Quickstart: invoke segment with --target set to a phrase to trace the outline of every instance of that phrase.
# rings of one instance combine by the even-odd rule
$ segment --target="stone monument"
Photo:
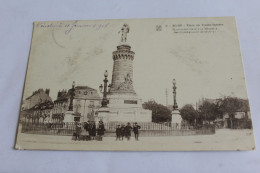
[[[73,122],[75,121],[74,116],[75,118],[75,114],[73,110],[73,102],[75,94],[75,81],[73,81],[71,91],[67,94],[69,94],[69,107],[68,111],[65,112],[64,120],[63,121],[64,123]]]
[[[106,122],[136,122],[134,121],[141,122],[152,122],[152,113],[150,110],[146,110],[142,108],[142,101],[135,92],[133,82],[133,63],[135,52],[131,51],[131,46],[127,42],[127,35],[129,32],[129,28],[128,24],[124,24],[119,33],[121,32],[121,41],[117,47],[117,50],[113,52],[113,57],[114,65],[113,63],[112,83],[110,84],[110,88],[107,93],[106,97],[108,101],[107,107],[103,107],[99,109],[98,114],[99,119],[101,119]]]
[[[172,123],[176,123],[178,124],[178,128],[182,127],[181,126],[182,118],[179,111],[176,99],[176,91],[177,87],[176,86],[176,82],[174,78],[173,81],[173,100],[174,104],[173,104],[172,119]]]

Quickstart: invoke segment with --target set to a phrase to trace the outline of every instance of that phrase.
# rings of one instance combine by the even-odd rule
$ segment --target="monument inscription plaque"
[[[124,103],[127,104],[136,104],[139,103],[135,100],[124,100]]]

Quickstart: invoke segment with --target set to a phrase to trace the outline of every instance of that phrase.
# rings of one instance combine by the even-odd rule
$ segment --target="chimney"
[[[61,94],[60,89],[58,92],[57,99],[61,96]]]
[[[46,89],[45,92],[49,97],[49,95],[50,89]]]

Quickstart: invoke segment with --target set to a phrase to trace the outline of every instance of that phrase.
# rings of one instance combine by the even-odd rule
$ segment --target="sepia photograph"
[[[77,21],[42,21],[34,22],[32,38],[20,111],[15,148],[19,150],[87,150],[110,151],[210,151],[237,150],[255,150],[255,143],[250,109],[235,17],[206,17],[204,18],[176,18],[142,19],[95,20]]]

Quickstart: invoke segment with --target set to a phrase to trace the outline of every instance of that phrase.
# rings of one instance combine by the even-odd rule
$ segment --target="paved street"
[[[104,137],[103,141],[73,141],[71,136],[58,136],[42,135],[26,134],[20,133],[18,137],[18,144],[16,148],[24,149],[61,150],[124,150],[158,150],[162,151],[171,150],[186,150],[184,151],[195,150],[197,151],[202,150],[251,150],[254,148],[254,144],[251,143],[253,137],[252,130],[240,130],[222,129],[218,129],[214,135],[181,136],[146,137],[142,137],[139,141],[135,141],[133,136],[130,141],[125,140],[123,141],[116,141],[114,137]]]

